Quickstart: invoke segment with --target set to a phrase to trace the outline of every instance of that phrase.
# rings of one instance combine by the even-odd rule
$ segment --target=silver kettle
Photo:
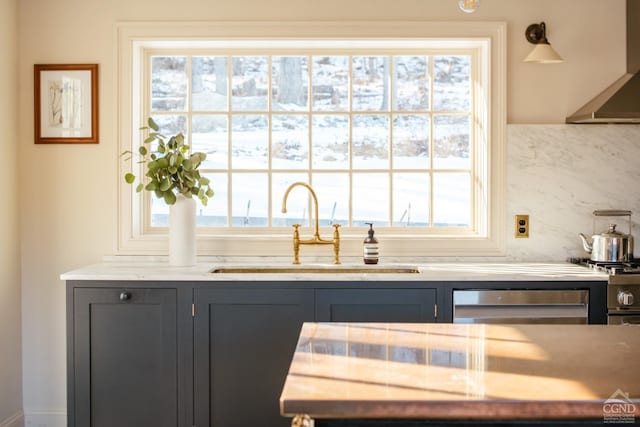
[[[625,234],[616,230],[616,224],[609,224],[608,230],[599,234],[595,234],[591,237],[591,241],[582,233],[579,234],[583,244],[584,250],[591,254],[590,260],[600,262],[624,262],[633,259],[633,236],[630,234]],[[597,210],[593,212],[595,216],[629,216],[629,228],[631,229],[630,211]]]

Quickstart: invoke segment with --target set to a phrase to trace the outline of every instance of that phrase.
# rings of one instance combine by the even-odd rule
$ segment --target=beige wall
[[[509,121],[513,123],[562,123],[565,117],[624,72],[624,0],[486,0],[475,15],[467,15],[457,10],[457,0],[232,0],[152,0],[19,0],[19,41],[19,138],[21,218],[24,367],[24,404],[28,422],[64,426],[65,396],[65,320],[64,284],[58,279],[60,273],[85,264],[99,261],[103,255],[114,253],[116,237],[116,197],[117,165],[114,23],[119,21],[208,20],[504,20],[509,24],[508,105]],[[95,62],[100,64],[100,100],[101,140],[99,145],[33,145],[33,63]],[[531,48],[523,36],[527,24],[546,20],[550,42],[566,60],[565,64],[544,66],[520,62]],[[2,114],[0,120],[12,121]]]
[[[2,132],[0,139],[0,150],[2,162],[0,169],[0,237],[0,425],[14,421],[18,424],[22,408],[21,330],[20,299],[20,267],[18,222],[18,171],[17,167],[18,151],[17,77],[18,15],[18,0],[0,0],[0,50],[2,57],[0,64],[0,128]]]

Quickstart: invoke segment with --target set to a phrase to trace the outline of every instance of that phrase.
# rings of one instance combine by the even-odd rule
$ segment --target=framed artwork
[[[35,144],[55,144],[62,143],[95,144],[99,143],[98,108],[98,64],[34,64],[34,94]]]

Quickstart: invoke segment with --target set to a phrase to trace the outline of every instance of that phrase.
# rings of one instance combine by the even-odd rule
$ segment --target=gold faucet
[[[294,259],[292,264],[300,264],[299,255],[300,245],[319,245],[332,244],[334,251],[334,264],[340,264],[339,255],[340,245],[339,224],[333,224],[334,230],[332,240],[326,240],[321,238],[319,232],[318,202],[316,193],[311,186],[303,182],[295,182],[288,187],[283,196],[282,213],[287,213],[286,202],[289,194],[292,189],[297,186],[302,186],[308,189],[314,201],[314,214],[315,224],[313,237],[309,239],[300,239],[300,234],[299,230],[300,224],[294,224],[293,243]]]

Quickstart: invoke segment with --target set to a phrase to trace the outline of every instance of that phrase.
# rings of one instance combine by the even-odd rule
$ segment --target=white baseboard
[[[19,412],[15,414],[7,419],[3,421],[0,421],[0,427],[24,427],[24,415],[22,411],[19,411]]]
[[[25,420],[24,427],[67,427],[67,417],[65,411],[36,411],[26,410],[24,416]]]

